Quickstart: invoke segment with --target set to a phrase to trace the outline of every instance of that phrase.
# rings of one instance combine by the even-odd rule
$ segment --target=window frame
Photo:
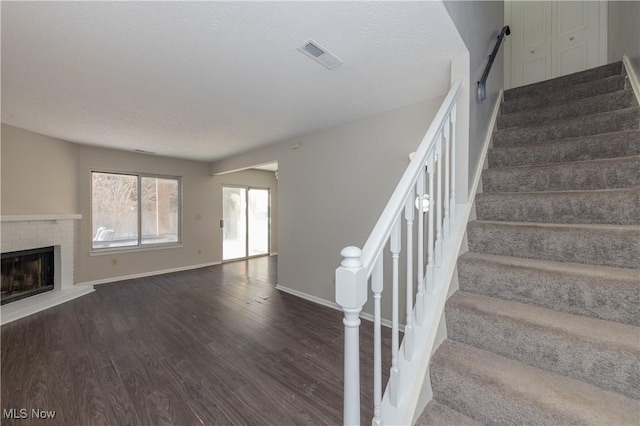
[[[166,175],[152,173],[121,171],[105,169],[90,169],[90,233],[89,231],[90,246],[89,255],[109,254],[167,249],[183,247],[183,203],[182,176]],[[136,177],[137,205],[136,213],[137,215],[137,243],[134,245],[111,247],[94,247],[93,234],[93,204],[94,196],[93,181],[94,173],[117,175]],[[152,178],[172,180],[176,180],[178,184],[178,192],[177,199],[178,203],[177,236],[177,241],[158,243],[142,243],[143,238],[142,233],[142,201],[140,198],[142,191],[142,178]]]

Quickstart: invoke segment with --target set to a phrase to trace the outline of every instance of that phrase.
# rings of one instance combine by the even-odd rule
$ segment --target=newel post
[[[360,313],[367,300],[367,273],[361,262],[362,251],[358,247],[350,246],[343,249],[341,253],[344,259],[336,270],[336,301],[342,308],[344,312],[343,322],[345,327],[344,350],[344,425],[360,425],[360,383],[359,340]]]

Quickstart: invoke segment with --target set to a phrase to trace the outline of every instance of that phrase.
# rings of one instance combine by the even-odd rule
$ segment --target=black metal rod
[[[482,75],[481,79],[478,83],[478,95],[480,102],[486,98],[486,81],[500,46],[505,35],[507,36],[510,35],[510,30],[509,26],[504,26],[502,29],[500,34],[497,38],[497,42],[490,56],[489,55],[489,60]]]

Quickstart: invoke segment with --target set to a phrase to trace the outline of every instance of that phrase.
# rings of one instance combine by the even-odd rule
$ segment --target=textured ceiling
[[[2,122],[73,142],[129,150],[140,149],[166,156],[211,161],[443,94],[448,80],[449,60],[465,48],[441,2],[1,2]],[[310,37],[342,59],[344,64],[330,71],[296,50]]]

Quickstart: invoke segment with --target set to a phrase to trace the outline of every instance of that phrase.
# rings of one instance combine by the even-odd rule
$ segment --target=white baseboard
[[[276,289],[281,291],[312,302],[340,311],[343,309],[335,302],[331,301],[321,298],[287,287],[277,284]],[[360,318],[373,323],[374,319],[373,314],[362,312],[361,311]],[[392,328],[392,322],[386,319],[382,319],[380,324],[388,328]],[[404,325],[399,325],[399,330],[404,333]]]
[[[627,55],[623,55],[623,63],[625,67],[629,80],[637,101],[640,105],[640,77],[636,74],[630,61],[630,59]]]
[[[278,252],[272,252],[268,255],[273,256],[277,256],[278,254]]]
[[[115,282],[159,275],[170,273],[190,270],[213,266],[220,265],[222,262],[212,262],[208,263],[172,268],[141,273],[96,280],[76,284],[76,286],[91,286]]]
[[[86,295],[96,290],[91,286],[75,286],[71,288],[62,290],[55,290],[40,294],[16,301],[0,307],[0,324],[4,325],[8,323],[74,299]]]
[[[288,287],[277,284],[275,288],[278,290],[301,298],[336,310],[342,310],[340,306],[337,303],[305,293]]]

